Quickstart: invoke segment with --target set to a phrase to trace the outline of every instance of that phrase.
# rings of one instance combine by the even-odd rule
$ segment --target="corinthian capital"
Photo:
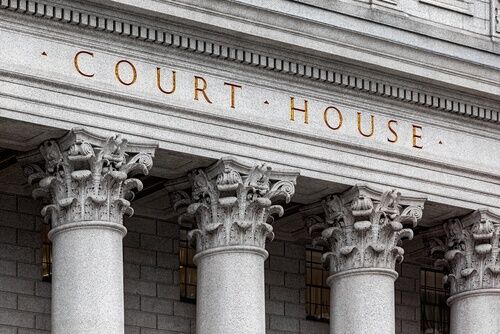
[[[105,138],[94,135],[82,129],[78,128],[71,131],[62,139],[45,141],[38,151],[20,159],[32,161],[23,168],[30,184],[34,186],[33,194],[34,198],[41,198],[50,203],[42,209],[42,215],[51,222],[53,228],[68,223],[86,221],[104,221],[122,223],[123,214],[133,215],[133,210],[130,206],[130,201],[134,195],[133,190],[142,190],[142,181],[132,177],[137,174],[147,174],[152,166],[152,158],[156,145],[148,144],[129,144],[127,140],[118,135]],[[43,163],[36,163],[40,159]]]
[[[266,239],[273,239],[274,235],[272,225],[273,215],[281,216],[284,208],[275,202],[279,200],[288,204],[295,191],[295,184],[298,173],[287,171],[273,171],[270,166],[263,164],[250,167],[237,162],[229,158],[225,158],[206,170],[198,169],[190,173],[189,177],[192,187],[191,202],[186,211],[180,218],[194,217],[198,228],[191,230],[188,236],[198,252],[209,249],[222,246],[241,245],[255,246],[264,248]]]
[[[444,227],[446,234],[446,245],[444,245],[444,263],[447,267],[448,275],[444,278],[450,286],[450,293],[454,294],[471,290],[500,287],[500,258],[499,254],[500,224],[500,216],[484,209],[476,211],[461,219],[453,219],[445,223]],[[438,262],[443,264],[443,260]]]
[[[395,263],[403,260],[404,249],[399,245],[402,238],[413,239],[413,230],[404,226],[415,227],[422,216],[422,211],[425,199],[419,198],[401,197],[400,193],[395,191],[378,192],[363,185],[359,185],[340,195],[331,195],[323,201],[325,217],[317,216],[308,217],[306,224],[314,244],[323,246],[326,251],[323,257],[323,261],[332,274],[350,269],[361,268],[383,268],[394,269]]]

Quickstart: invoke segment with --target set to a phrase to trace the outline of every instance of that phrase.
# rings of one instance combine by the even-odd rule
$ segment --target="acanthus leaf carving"
[[[151,145],[148,149],[149,153],[139,152],[129,159],[128,148],[128,141],[119,135],[111,136],[105,140],[99,139],[82,129],[75,129],[62,139],[45,141],[40,147],[39,152],[44,161],[44,169],[36,164],[28,164],[23,168],[29,182],[35,187],[32,194],[36,198],[42,198],[51,203],[42,208],[42,216],[55,227],[74,222],[89,221],[104,221],[122,223],[123,214],[132,215],[133,213],[130,203],[134,196],[134,191],[142,190],[142,182],[138,179],[129,177],[136,174],[147,174],[152,166],[152,154],[154,150]]]
[[[462,292],[479,289],[492,288],[496,288],[500,287],[500,251],[499,247],[500,233],[500,221],[497,216],[493,215],[488,210],[479,210],[461,219],[451,219],[443,225],[446,235],[446,244],[444,247],[444,258],[438,260],[439,264],[445,268],[448,274],[445,276],[445,280],[449,287],[452,295]]]
[[[198,169],[190,173],[189,177],[192,188],[191,202],[184,213],[178,218],[182,221],[188,218],[194,217],[197,227],[187,235],[198,252],[216,247],[238,245],[246,245],[264,248],[266,240],[274,238],[272,223],[275,216],[282,216],[284,212],[283,207],[275,202],[281,200],[288,203],[295,191],[295,180],[298,173],[291,173],[284,176],[274,175],[271,167],[265,164],[257,165],[250,168],[242,168],[231,160],[227,161],[222,159],[214,168]],[[187,201],[186,196],[179,196],[175,207],[185,206]]]
[[[363,268],[381,268],[394,269],[396,263],[403,260],[404,251],[401,245],[402,239],[413,239],[413,230],[404,226],[410,224],[413,228],[422,216],[424,199],[418,199],[410,204],[403,204],[400,193],[393,190],[379,193],[356,186],[352,190],[340,195],[330,195],[322,202],[325,214],[324,219],[318,216],[308,217],[306,223],[309,233],[313,238],[313,244],[321,246],[325,249],[324,264],[332,274],[350,269]]]

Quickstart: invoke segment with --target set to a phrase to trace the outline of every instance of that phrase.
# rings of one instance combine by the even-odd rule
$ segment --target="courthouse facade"
[[[0,0],[0,333],[204,334],[365,333],[500,334],[500,0],[138,0]]]

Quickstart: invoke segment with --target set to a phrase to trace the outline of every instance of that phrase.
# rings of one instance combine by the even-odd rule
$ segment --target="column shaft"
[[[43,198],[46,203],[41,212],[42,216],[52,227],[48,237],[53,241],[52,288],[52,333],[57,334],[100,334],[124,334],[123,257],[122,240],[126,233],[126,229],[123,225],[123,215],[131,216],[134,210],[130,207],[135,191],[140,191],[143,186],[141,181],[133,176],[140,174],[148,174],[153,164],[152,158],[157,145],[152,143],[133,144],[118,134],[106,138],[79,128],[75,128],[62,138],[47,140],[41,145],[37,154],[33,153],[30,158],[35,160],[36,155],[45,162],[43,168],[37,163],[30,164],[25,170],[29,183],[34,186],[33,194],[34,198]]]
[[[482,289],[458,294],[449,298],[448,303],[451,309],[450,320],[450,333],[457,334],[488,334],[500,332],[500,289]]]
[[[500,250],[499,246],[500,234],[500,216],[486,209],[479,209],[464,217],[450,220],[443,225],[446,233],[446,242],[441,243],[441,247],[436,247],[434,252],[444,252],[444,258],[438,261],[438,265],[443,265],[447,273],[445,277],[446,281],[449,286],[451,295],[447,302],[451,309],[450,320],[450,333],[457,334],[481,334],[500,333]]]
[[[203,334],[265,334],[265,305],[264,262],[268,255],[266,251],[260,248],[249,246],[229,246],[204,251],[195,256],[198,270],[197,303],[197,334]]]
[[[395,291],[394,283],[398,275],[394,269],[396,263],[403,260],[404,250],[401,246],[401,240],[413,238],[413,231],[404,225],[414,227],[421,218],[424,199],[407,197],[403,200],[400,193],[395,190],[380,192],[362,185],[358,185],[340,195],[331,195],[324,200],[325,218],[310,216],[306,223],[315,244],[323,246],[326,251],[322,257],[331,274],[327,281],[331,288],[331,323],[330,330],[332,334],[395,334]]]
[[[274,237],[272,224],[273,215],[281,216],[284,212],[283,206],[273,203],[278,200],[288,203],[295,191],[296,172],[284,171],[273,172],[271,168],[265,164],[247,166],[230,158],[223,158],[219,162],[204,170],[196,170],[189,174],[192,190],[191,200],[180,220],[194,218],[197,227],[188,233],[188,237],[196,248],[197,254],[194,259],[198,267],[197,306],[197,334],[265,334],[265,301],[264,262],[268,255],[265,246],[266,240]],[[186,196],[179,195],[175,205],[176,209],[186,204]]]
[[[330,333],[335,334],[395,334],[395,319],[394,282],[397,277],[397,272],[387,269],[368,268],[364,269],[354,269],[332,275],[327,279],[331,289],[331,305],[330,310],[331,320]]]
[[[83,333],[110,334],[124,334],[123,260],[122,239],[126,233],[125,227],[116,223],[100,222],[84,222],[64,225],[53,230],[49,233],[53,243],[52,303],[52,334],[78,334]]]

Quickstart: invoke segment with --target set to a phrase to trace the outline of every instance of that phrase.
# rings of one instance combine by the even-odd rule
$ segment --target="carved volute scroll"
[[[396,262],[402,262],[404,251],[401,245],[402,238],[413,239],[413,229],[404,226],[415,227],[422,216],[422,212],[425,199],[421,198],[402,198],[399,192],[394,190],[381,193],[361,185],[355,187],[343,194],[328,196],[323,202],[325,216],[314,216],[306,218],[306,224],[309,233],[313,238],[313,243],[324,248],[323,262],[332,274],[351,269],[362,268],[381,268],[394,269]]]
[[[188,234],[189,239],[198,252],[216,247],[236,245],[240,246],[245,245],[264,248],[266,239],[273,239],[274,235],[272,225],[273,215],[280,216],[284,213],[281,205],[275,204],[278,199],[287,204],[295,192],[297,172],[273,171],[270,166],[263,164],[251,167],[243,165],[231,159],[227,158],[221,160],[215,165],[204,170],[198,169],[190,173],[189,178],[192,187],[191,202],[185,213],[180,216],[180,220],[194,217],[197,227]],[[178,196],[180,205],[185,205],[186,196]]]
[[[32,163],[25,165],[24,172],[30,184],[34,186],[33,196],[38,199],[43,199],[45,203],[51,203],[42,208],[42,215],[51,223],[53,228],[74,222],[91,221],[102,221],[122,223],[123,214],[132,215],[134,210],[129,205],[134,195],[133,190],[142,190],[141,180],[131,177],[137,174],[148,174],[153,162],[152,158],[156,145],[149,144],[133,145],[119,135],[115,135],[108,138],[98,137],[82,129],[73,129],[67,136],[57,140],[48,140],[41,145],[39,152],[44,162],[40,164]],[[34,159],[32,154],[30,160]]]
[[[444,262],[442,259],[437,261],[436,265],[444,266],[448,273],[445,279],[450,288],[451,295],[458,293],[472,290],[490,288],[500,288],[500,258],[499,254],[500,224],[500,216],[495,215],[487,210],[479,210],[461,219],[454,219],[450,220],[443,225],[446,233],[446,242],[444,246]]]

